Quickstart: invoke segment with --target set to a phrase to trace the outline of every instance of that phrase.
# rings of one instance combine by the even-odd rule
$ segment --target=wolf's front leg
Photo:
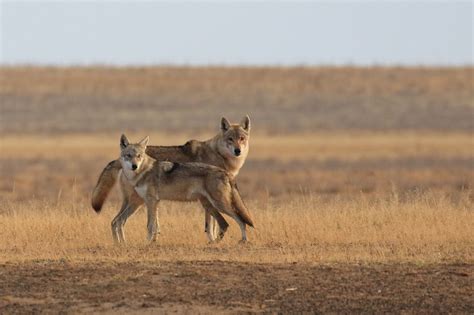
[[[123,242],[121,235],[119,231],[120,222],[120,218],[124,211],[127,211],[128,203],[128,199],[124,199],[122,203],[121,209],[120,209],[118,214],[116,216],[111,223],[112,236],[115,244],[119,244],[119,243]]]
[[[150,199],[146,201],[147,211],[147,225],[148,235],[147,237],[148,241],[152,242],[156,241],[157,234],[161,233],[160,232],[158,213],[157,206],[159,201],[155,198],[148,198]]]

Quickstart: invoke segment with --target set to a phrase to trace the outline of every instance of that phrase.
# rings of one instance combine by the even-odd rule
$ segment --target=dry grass
[[[124,68],[26,68],[0,68],[0,112],[0,127],[3,132],[30,133],[40,132],[47,133],[67,132],[84,133],[112,132],[126,130],[157,132],[171,131],[184,133],[213,130],[222,113],[232,119],[240,119],[244,113],[249,113],[257,130],[281,134],[335,130],[417,130],[468,131],[473,128],[472,113],[474,109],[473,80],[473,68],[394,68],[374,67],[368,68],[346,67],[247,68],[205,67],[188,68],[172,67]]]
[[[409,262],[434,263],[459,261],[473,263],[474,254],[474,166],[472,128],[472,68],[433,69],[417,68],[160,68],[112,69],[1,68],[0,156],[0,261],[18,262],[36,260],[110,261],[217,260],[253,262]],[[157,244],[148,246],[145,241],[145,217],[142,211],[127,223],[128,246],[119,247],[112,245],[110,223],[118,208],[118,196],[115,192],[101,215],[97,216],[88,205],[90,193],[102,168],[118,155],[118,139],[121,132],[127,132],[134,139],[149,133],[153,144],[172,145],[183,143],[190,138],[205,139],[218,129],[221,114],[235,121],[247,112],[251,114],[253,126],[249,158],[238,177],[239,186],[255,218],[257,228],[249,233],[251,244],[238,247],[239,232],[234,222],[222,243],[208,246],[203,229],[203,213],[198,204],[163,203],[161,213],[162,234]]]
[[[462,133],[346,133],[326,133],[279,136],[268,136],[254,132],[251,139],[250,157],[239,175],[239,182],[245,198],[260,199],[269,196],[283,198],[289,193],[294,194],[311,192],[321,195],[334,197],[338,194],[367,193],[386,194],[395,186],[402,194],[414,190],[432,190],[449,193],[456,193],[460,190],[474,187],[474,174],[471,135]],[[70,135],[54,136],[8,135],[1,137],[0,144],[3,152],[0,165],[0,198],[5,200],[60,199],[70,200],[73,194],[88,197],[100,172],[107,162],[118,156],[118,140],[120,133],[105,135]],[[152,144],[172,144],[183,143],[189,138],[184,135],[151,134]],[[142,132],[137,134],[131,134],[132,139],[137,139],[146,133]],[[205,139],[209,135],[195,135],[200,139]]]
[[[141,211],[127,223],[125,230],[129,245],[122,247],[113,246],[109,224],[118,207],[107,207],[104,213],[97,215],[84,202],[62,203],[41,202],[7,203],[0,217],[1,261],[16,261],[42,259],[50,260],[93,261],[101,260],[128,261],[213,260],[252,262],[411,262],[432,263],[460,261],[473,263],[474,243],[472,197],[466,192],[457,200],[431,193],[415,194],[403,202],[398,199],[397,193],[393,192],[389,197],[372,199],[362,195],[346,200],[336,198],[327,202],[313,195],[298,196],[287,202],[280,202],[272,200],[250,202],[249,206],[254,214],[257,228],[249,233],[251,243],[245,246],[237,245],[240,233],[234,221],[224,241],[216,245],[207,245],[203,227],[203,213],[198,204],[169,203],[163,202],[160,207],[160,218],[162,230],[158,243],[148,246],[145,240],[146,232],[145,211]]]
[[[266,134],[258,131],[257,126],[255,131],[251,135],[251,159],[266,160],[270,159],[287,161],[302,160],[312,160],[343,159],[349,161],[354,161],[362,159],[394,159],[402,157],[411,157],[430,156],[438,158],[468,158],[473,156],[472,148],[473,140],[472,134],[464,132],[415,132],[411,131],[389,132],[361,132],[323,131],[316,133],[305,133],[285,135]],[[97,157],[112,158],[119,155],[118,142],[121,132],[101,134],[57,134],[53,135],[13,134],[1,135],[0,144],[5,150],[1,158],[26,157],[37,157],[42,155],[46,158]],[[190,134],[176,133],[152,133],[145,131],[126,133],[133,139],[137,139],[149,134],[152,145],[170,145],[183,144],[191,138],[203,140],[212,137],[216,133],[194,133]]]
[[[102,214],[97,216],[89,206],[89,194],[102,167],[118,154],[117,135],[69,135],[57,136],[7,135],[2,138],[2,163],[0,229],[2,260],[16,262],[34,260],[110,261],[215,260],[254,262],[294,262],[317,263],[340,262],[410,262],[433,263],[458,261],[473,262],[474,247],[472,227],[474,222],[473,174],[471,135],[460,133],[353,133],[349,135],[342,132],[273,137],[256,133],[252,136],[250,157],[239,177],[240,187],[257,223],[257,229],[250,231],[251,245],[238,246],[239,231],[231,219],[231,228],[223,243],[208,246],[203,227],[203,214],[199,204],[171,203],[163,202],[160,212],[162,231],[158,244],[149,246],[145,242],[146,229],[144,210],[130,220],[125,229],[129,242],[124,248],[112,245],[110,223],[118,208],[118,194],[114,193]],[[152,139],[162,144],[183,143],[187,138],[183,135],[153,134]],[[276,147],[281,154],[271,154]],[[141,133],[131,135],[138,139]]]

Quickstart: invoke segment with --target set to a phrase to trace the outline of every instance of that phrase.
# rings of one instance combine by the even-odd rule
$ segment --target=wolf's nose
[[[234,149],[234,152],[236,156],[239,156],[241,154],[241,150],[239,148],[235,148],[237,149]]]
[[[137,169],[137,165],[133,164],[132,167],[133,170],[136,170]]]

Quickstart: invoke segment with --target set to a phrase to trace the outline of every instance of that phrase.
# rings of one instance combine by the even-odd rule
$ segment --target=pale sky
[[[359,1],[315,2],[182,2],[90,1],[86,2],[70,1],[51,2],[37,1],[24,2],[0,0],[1,38],[0,63],[5,64],[85,65],[91,64],[126,65],[174,64],[209,65],[341,65],[345,64],[366,65],[460,65],[473,64],[473,5],[471,1],[456,2],[410,1],[401,2],[391,1],[363,2]]]

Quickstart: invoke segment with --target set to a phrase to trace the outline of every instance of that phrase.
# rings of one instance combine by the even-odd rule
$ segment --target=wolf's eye
[[[140,159],[141,157],[140,153],[139,155],[138,153],[137,158]]]
[[[233,141],[233,139],[234,138],[230,137],[229,136],[228,141]]]
[[[127,154],[126,157],[128,158],[132,158],[132,155],[131,154]]]
[[[244,141],[245,139],[242,135],[240,138],[240,141]]]

